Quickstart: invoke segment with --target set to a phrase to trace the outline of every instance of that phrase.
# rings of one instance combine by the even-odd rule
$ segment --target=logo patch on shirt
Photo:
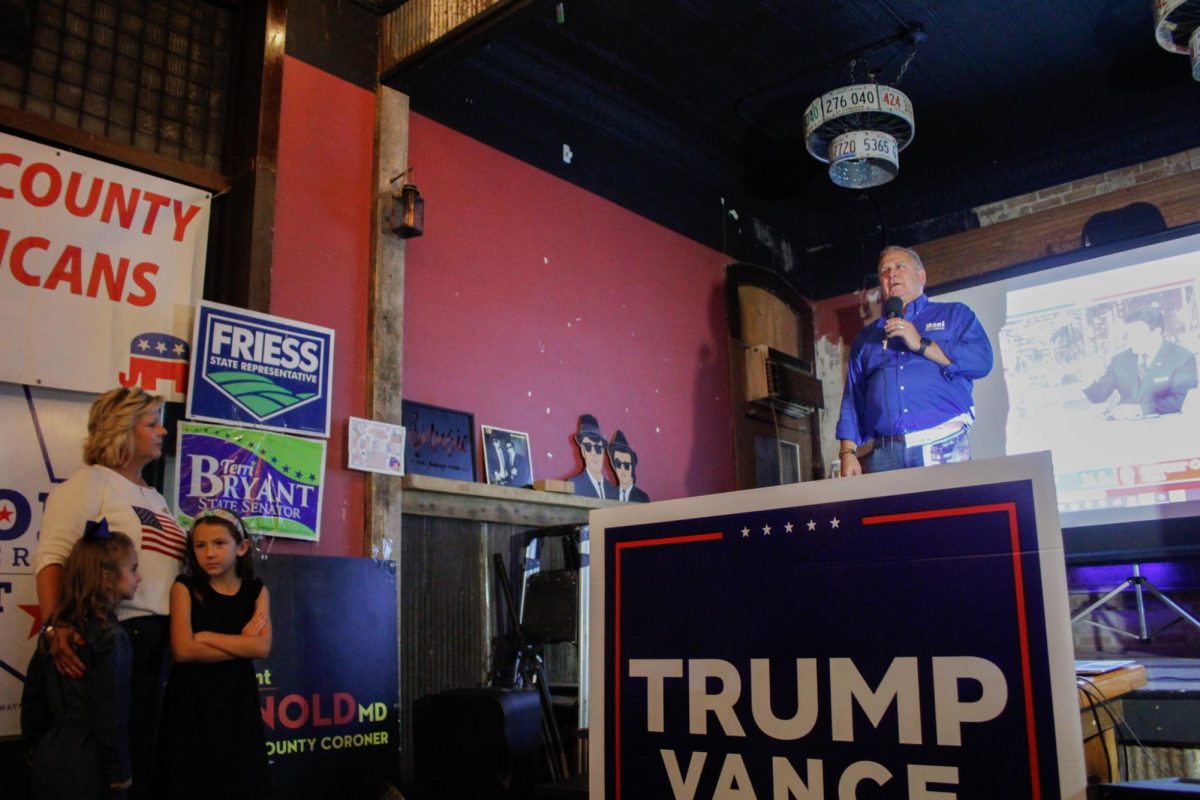
[[[925,327],[925,331],[937,331],[944,330],[946,326],[946,322],[944,321],[930,322],[926,323]]]

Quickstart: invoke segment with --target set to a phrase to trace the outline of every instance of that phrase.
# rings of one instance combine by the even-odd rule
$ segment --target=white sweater
[[[81,538],[86,521],[107,518],[109,529],[127,534],[137,548],[139,559],[138,569],[143,579],[133,599],[122,602],[117,609],[118,619],[124,619],[151,614],[168,615],[170,589],[184,562],[186,536],[180,528],[161,494],[153,488],[137,485],[106,466],[92,465],[83,468],[53,490],[47,497],[38,546],[33,562],[35,575],[47,566],[64,563],[73,546]]]

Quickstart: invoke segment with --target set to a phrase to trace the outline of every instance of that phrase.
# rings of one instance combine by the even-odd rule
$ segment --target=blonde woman
[[[48,495],[34,567],[42,620],[51,620],[62,599],[63,565],[89,520],[107,519],[113,530],[127,531],[137,551],[142,582],[131,598],[122,600],[114,609],[133,646],[130,729],[134,797],[145,796],[153,764],[153,749],[165,670],[165,658],[169,635],[169,599],[171,587],[185,559],[186,539],[161,494],[142,479],[142,468],[160,457],[166,431],[161,422],[163,399],[135,387],[115,389],[98,396],[91,406],[83,449],[84,467]],[[47,625],[43,630],[44,643],[61,675],[76,679],[83,676],[84,666],[76,651],[80,635],[67,626]]]

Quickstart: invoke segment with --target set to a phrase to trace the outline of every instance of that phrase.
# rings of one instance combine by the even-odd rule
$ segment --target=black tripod
[[[1133,574],[1102,597],[1075,614],[1072,618],[1072,623],[1081,621],[1123,636],[1134,638],[1140,643],[1149,643],[1153,636],[1184,619],[1199,630],[1200,621],[1167,596],[1145,577],[1141,575],[1140,565],[1135,563],[1132,567]],[[1087,618],[1094,611],[1131,586],[1134,590],[1138,624],[1138,633],[1133,633]],[[1148,631],[1145,609],[1145,600],[1143,592],[1148,592],[1173,611],[1176,617],[1153,632]]]
[[[497,552],[493,557],[496,575],[501,587],[509,619],[513,627],[517,645],[516,661],[518,678],[521,686],[532,686],[537,689],[541,706],[541,719],[542,739],[545,750],[548,770],[551,781],[558,781],[570,776],[570,772],[566,753],[555,715],[552,698],[544,669],[540,647],[530,643],[524,633],[514,601],[503,558]]]

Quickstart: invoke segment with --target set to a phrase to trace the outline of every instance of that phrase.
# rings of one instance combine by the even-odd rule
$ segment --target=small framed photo
[[[533,478],[529,446],[529,436],[525,433],[482,424],[481,429],[481,446],[483,450],[483,462],[488,484],[521,487],[532,486]]]
[[[407,473],[469,481],[476,481],[474,438],[473,440],[474,418],[471,413],[405,400],[402,404],[402,422],[406,430],[404,465]]]

